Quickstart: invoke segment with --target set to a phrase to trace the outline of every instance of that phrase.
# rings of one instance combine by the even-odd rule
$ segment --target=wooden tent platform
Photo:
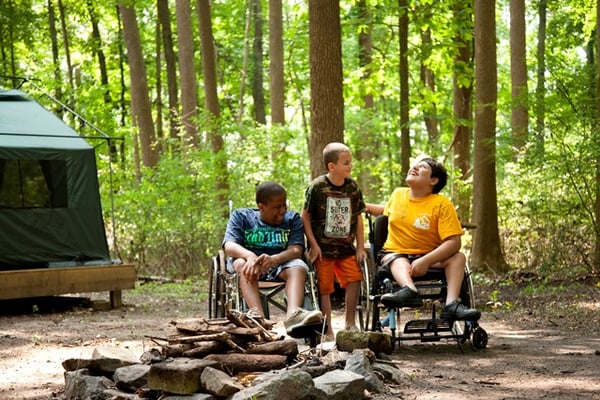
[[[121,290],[126,289],[133,289],[136,281],[136,273],[133,265],[124,264],[120,265],[82,266],[0,271],[0,300],[58,295],[63,294],[109,291],[111,308],[118,308],[122,306]]]

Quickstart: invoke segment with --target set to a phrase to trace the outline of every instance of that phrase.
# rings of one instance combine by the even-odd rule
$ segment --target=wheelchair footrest
[[[309,338],[316,337],[322,333],[324,326],[324,322],[322,321],[318,323],[299,326],[293,329],[289,334],[292,338],[300,339],[303,338]]]
[[[404,327],[404,333],[424,333],[441,332],[445,332],[452,331],[452,325],[449,321],[445,320],[437,319],[419,319],[417,320],[413,320],[407,321]]]

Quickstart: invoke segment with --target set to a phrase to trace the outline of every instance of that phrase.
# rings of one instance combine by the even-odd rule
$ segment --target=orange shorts
[[[315,261],[316,270],[320,295],[328,295],[334,292],[334,276],[342,288],[346,287],[348,283],[357,282],[362,281],[363,277],[361,269],[354,256],[350,256],[342,259],[325,258]]]

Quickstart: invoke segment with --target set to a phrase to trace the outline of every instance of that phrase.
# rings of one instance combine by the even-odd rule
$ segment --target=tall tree
[[[139,142],[143,165],[148,167],[152,167],[156,165],[158,161],[158,153],[156,145],[156,139],[155,130],[152,118],[151,104],[149,99],[147,78],[137,21],[135,8],[123,2],[119,2],[119,10],[123,25],[123,30],[129,63],[130,71],[129,70],[131,90],[131,107],[132,111],[131,116],[133,125],[138,128]]]
[[[421,10],[423,19],[426,26],[421,31],[421,44],[420,77],[424,92],[434,94],[436,90],[435,85],[435,76],[434,72],[429,66],[430,58],[432,50],[431,25],[432,10],[430,5],[425,5]],[[428,151],[432,156],[436,156],[439,151],[439,133],[437,113],[437,107],[435,102],[423,97],[422,102],[425,123],[428,135]],[[434,96],[428,96],[431,98]]]
[[[521,149],[527,142],[528,126],[528,99],[527,76],[526,49],[525,4],[525,0],[510,0],[510,40],[511,72],[511,92],[512,96],[511,119],[512,140],[514,148],[517,150]]]
[[[265,102],[263,84],[263,48],[262,44],[263,38],[263,20],[260,0],[252,0],[252,13],[254,24],[253,49],[253,67],[252,92],[254,103],[254,117],[255,121],[262,125],[266,124]]]
[[[464,29],[473,26],[472,15],[473,11],[472,7],[463,5],[460,0],[453,5],[454,23],[456,29],[455,40],[457,51],[454,59],[453,74],[453,105],[454,127],[454,136],[452,141],[453,157],[453,165],[460,173],[461,181],[466,182],[470,175],[471,167],[472,119],[472,44],[471,29]],[[471,195],[463,190],[454,190],[458,195],[455,200],[460,220],[465,222],[470,220],[470,208]],[[458,186],[457,182],[453,180],[453,185]]]
[[[547,0],[538,0],[538,19],[537,52],[536,56],[537,60],[536,87],[536,137],[535,144],[537,154],[541,156],[544,152],[545,143],[545,100],[546,86],[545,82],[546,64],[545,50],[546,42]]]
[[[223,155],[224,146],[224,142],[219,130],[220,114],[220,109],[217,91],[217,82],[214,40],[212,30],[211,10],[209,0],[197,0],[197,11],[199,22],[202,59],[205,94],[205,103],[208,123],[206,129],[208,133],[208,137],[213,153],[217,155],[216,160],[215,170],[218,171],[216,183],[216,187],[218,203],[222,205],[226,204],[229,190],[227,160]],[[223,213],[226,214],[227,210],[223,208]]]
[[[475,0],[474,6],[475,30],[475,122],[474,149],[473,210],[473,220],[477,226],[474,237],[472,261],[475,268],[486,266],[495,272],[506,272],[508,267],[505,263],[501,249],[498,227],[498,215],[495,168],[496,164],[495,132],[496,128],[497,85],[496,41],[495,1],[485,0]]]
[[[344,111],[341,39],[340,6],[338,1],[309,0],[309,51],[311,99],[310,103],[311,117],[311,132],[309,142],[310,164],[310,171],[313,178],[323,173],[322,150],[327,143],[335,141],[342,142],[344,137]]]
[[[104,101],[107,105],[112,102],[110,91],[108,85],[109,78],[108,77],[108,71],[106,63],[106,58],[103,49],[103,43],[99,27],[98,18],[94,2],[87,0],[87,6],[92,26],[92,50],[98,60],[98,64],[100,72],[100,82],[104,90]]]
[[[167,87],[169,114],[170,137],[174,139],[177,135],[179,110],[178,97],[177,67],[176,56],[174,50],[173,37],[168,0],[157,0],[157,12],[162,34],[162,41],[166,67]]]
[[[370,88],[370,81],[372,73],[373,49],[372,26],[373,28],[372,16],[366,0],[359,0],[356,5],[357,9],[359,29],[358,40],[358,61],[362,72],[361,76],[363,100],[363,106],[365,113],[366,120],[363,124],[362,131],[358,139],[356,152],[358,160],[370,160],[375,157],[373,135],[374,128],[371,123],[375,108],[375,102],[374,97]],[[365,197],[369,198],[375,195],[375,180],[370,170],[364,168],[359,178],[362,191]]]
[[[594,205],[595,235],[593,261],[594,269],[596,272],[600,271],[600,187],[600,158],[596,158],[595,173],[595,201]],[[600,130],[600,0],[596,0],[596,5],[596,59],[596,65],[597,69],[596,74],[596,118],[595,131],[597,137]]]
[[[284,71],[283,34],[282,0],[269,0],[269,77],[270,88],[269,92],[270,96],[271,122],[273,125],[278,124],[285,125],[285,94]]]
[[[193,29],[192,25],[190,0],[176,0],[176,8],[177,30],[179,54],[179,66],[181,91],[182,115],[181,121],[184,131],[184,145],[198,146],[198,99],[196,73],[195,71]]]
[[[401,166],[401,172],[402,176],[406,176],[410,167],[411,148],[409,124],[409,111],[410,107],[409,100],[409,76],[408,53],[409,16],[408,0],[398,0],[400,16],[399,17],[399,70],[400,92],[400,120],[401,142],[400,156]]]

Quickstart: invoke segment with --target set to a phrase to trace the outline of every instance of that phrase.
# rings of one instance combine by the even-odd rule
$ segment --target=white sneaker
[[[308,311],[301,308],[298,308],[292,312],[289,318],[284,321],[284,325],[286,329],[286,333],[289,335],[295,329],[304,325],[316,324],[322,321],[323,317],[322,313],[317,310]]]

